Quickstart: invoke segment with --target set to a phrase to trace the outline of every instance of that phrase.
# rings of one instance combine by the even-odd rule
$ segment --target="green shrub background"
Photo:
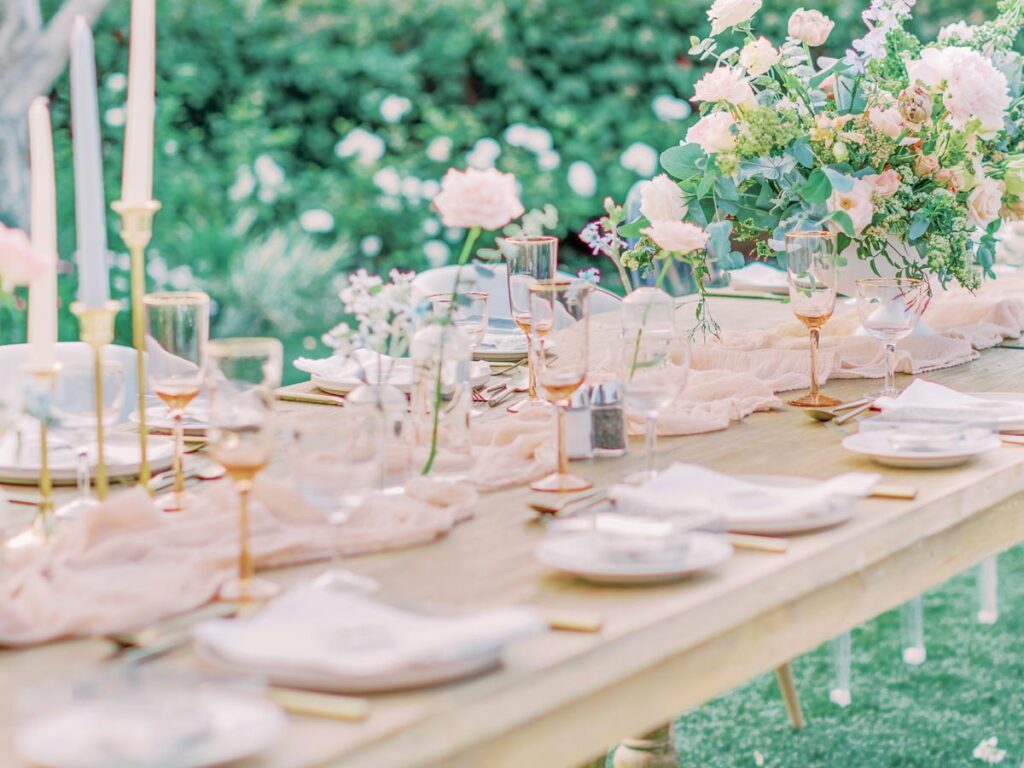
[[[158,27],[158,101],[155,194],[162,203],[149,258],[150,288],[201,287],[215,300],[214,334],[273,334],[285,339],[291,355],[317,349],[319,334],[341,318],[336,295],[338,276],[354,269],[426,268],[428,251],[440,262],[448,245],[454,251],[462,233],[441,230],[422,193],[452,165],[462,167],[478,139],[491,138],[501,145],[496,165],[519,176],[527,208],[553,202],[560,210],[564,261],[585,261],[574,234],[599,212],[604,195],[621,199],[641,175],[621,165],[622,151],[639,141],[659,151],[679,141],[689,121],[659,119],[651,105],[656,96],[687,98],[706,65],[687,56],[690,34],[707,34],[706,5],[668,0],[287,0],[160,0]],[[113,0],[95,27],[109,201],[119,192],[123,129],[118,119],[125,97],[129,0]],[[52,98],[58,168],[61,255],[70,263],[75,252],[67,76],[56,82]],[[825,53],[836,55],[861,31],[860,4],[844,1],[813,4],[837,21]],[[540,168],[535,152],[509,145],[503,134],[515,122],[548,130],[558,167]],[[336,156],[335,147],[355,127],[372,132],[385,142],[384,156],[365,164]],[[943,23],[964,18],[962,2],[921,0],[915,10],[915,29],[930,38]],[[795,3],[770,0],[756,19],[755,30],[778,43]],[[596,177],[593,194],[578,194],[567,181],[567,169],[577,160],[589,164]],[[127,260],[111,216],[110,242],[116,256],[114,294],[127,294]],[[323,209],[334,218],[330,232],[306,232],[299,223],[303,211]],[[410,110],[394,123],[382,117],[381,103],[392,94],[410,100]],[[451,140],[450,159],[430,159],[426,149],[440,136]],[[74,269],[68,262],[61,288],[66,306],[74,292]],[[13,311],[4,326],[13,340],[23,333],[21,314]],[[392,195],[375,183],[374,177],[404,180],[404,190]],[[76,338],[75,322],[62,311],[62,338]],[[969,21],[992,13],[993,1],[974,5]],[[128,340],[127,316],[122,313],[118,337]]]

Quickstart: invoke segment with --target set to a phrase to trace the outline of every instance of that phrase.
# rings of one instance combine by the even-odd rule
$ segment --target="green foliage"
[[[150,258],[150,287],[204,287],[221,307],[213,332],[267,332],[310,343],[341,317],[332,277],[359,267],[378,273],[394,265],[416,270],[454,257],[464,233],[444,231],[429,208],[428,194],[449,165],[463,166],[480,139],[493,139],[501,150],[496,165],[519,176],[526,208],[558,207],[566,260],[591,259],[574,237],[587,221],[600,216],[606,194],[621,200],[641,175],[621,163],[623,151],[638,142],[653,148],[676,146],[686,131],[683,119],[659,119],[652,106],[659,95],[684,100],[711,60],[700,62],[688,54],[690,34],[707,35],[706,4],[659,0],[504,0],[287,0],[163,0],[159,3],[156,197],[161,201]],[[100,77],[108,200],[117,199],[124,128],[117,124],[125,96],[121,74],[127,70],[128,0],[112,0],[96,26],[97,67]],[[52,93],[60,192],[61,254],[70,260],[74,251],[68,87],[65,75]],[[294,292],[279,280],[264,282],[230,275],[266,258],[268,242],[280,258],[298,261],[304,288]],[[838,22],[825,53],[836,55],[860,28],[861,3],[827,1],[814,4]],[[932,37],[940,23],[963,17],[961,6],[950,0],[918,9],[917,31]],[[384,153],[339,158],[335,148],[356,127],[383,139]],[[795,2],[768,1],[758,18],[758,33],[778,40]],[[538,152],[508,143],[506,130],[517,123],[545,130],[552,148]],[[327,231],[301,232],[299,221],[310,210],[325,210],[334,221]],[[409,100],[408,111],[391,122],[381,112],[392,95]],[[118,257],[114,291],[123,298],[127,290],[126,259]],[[63,312],[62,337],[75,337],[75,322]],[[62,294],[66,307],[74,291],[74,279],[63,279]],[[110,244],[123,250],[111,215]],[[576,162],[589,164],[597,183],[589,182]],[[118,337],[128,339],[126,312],[121,314]],[[569,167],[577,167],[577,191],[569,183]],[[976,11],[992,16],[989,2]]]

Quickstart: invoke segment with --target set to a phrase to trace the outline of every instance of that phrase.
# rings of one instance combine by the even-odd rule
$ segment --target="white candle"
[[[155,112],[155,0],[132,0],[126,125],[121,200],[128,205],[139,205],[149,203],[152,198],[154,118]]]
[[[77,16],[74,23],[71,40],[71,95],[75,190],[75,212],[78,268],[79,272],[79,298],[87,307],[102,307],[109,299],[104,188],[93,38],[89,25],[83,17]]]
[[[49,370],[55,362],[55,346],[57,338],[57,275],[56,196],[51,121],[46,97],[35,97],[29,108],[30,194],[30,222],[32,246],[45,258],[45,270],[29,285],[28,339],[30,347],[29,364],[33,370]]]

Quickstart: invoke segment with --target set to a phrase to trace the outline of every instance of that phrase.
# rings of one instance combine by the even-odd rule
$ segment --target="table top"
[[[688,461],[733,474],[770,474],[825,478],[844,471],[880,471],[886,482],[915,486],[920,493],[914,501],[867,499],[858,503],[852,520],[834,529],[792,538],[787,554],[740,552],[713,572],[671,584],[633,588],[593,585],[547,572],[532,556],[543,531],[526,505],[532,493],[523,487],[481,496],[474,520],[458,526],[441,541],[415,549],[353,558],[344,566],[379,580],[383,597],[462,608],[517,604],[600,615],[605,625],[600,633],[550,632],[515,642],[507,650],[503,669],[459,684],[409,693],[372,696],[369,718],[357,724],[294,716],[285,740],[272,751],[244,765],[265,768],[331,765],[379,768],[426,765],[569,765],[582,759],[570,736],[545,727],[545,718],[581,700],[599,700],[602,690],[793,600],[824,583],[841,579],[960,522],[1020,492],[1024,478],[1024,446],[1007,445],[959,468],[924,471],[885,469],[840,448],[841,435],[793,410],[758,413],[722,432],[660,440],[659,462]],[[12,691],[27,684],[80,671],[98,663],[109,649],[103,640],[81,640],[0,653],[0,763],[12,765]],[[1019,391],[1024,351],[994,348],[969,365],[928,373],[927,378],[966,391]],[[777,302],[718,299],[713,306],[723,324],[768,325],[789,313]],[[605,486],[641,463],[639,440],[630,456],[574,462],[573,470]],[[878,381],[846,380],[827,383],[826,392],[849,400],[877,387]],[[330,566],[318,564],[267,574],[285,584],[294,584]],[[341,408],[282,403],[284,413],[320,409],[328,419]],[[154,664],[194,664],[190,651],[184,650]],[[532,734],[532,743],[502,741],[509,731]],[[608,743],[630,733],[608,734]]]

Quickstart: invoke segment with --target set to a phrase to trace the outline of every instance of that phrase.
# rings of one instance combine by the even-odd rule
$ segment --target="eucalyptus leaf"
[[[908,238],[912,241],[916,241],[926,233],[930,225],[930,221],[926,215],[918,214],[912,218],[908,232]]]
[[[846,193],[852,191],[854,180],[849,176],[829,167],[824,167],[822,170],[827,176],[834,190],[839,193]]]
[[[812,171],[802,189],[801,194],[806,201],[813,203],[819,203],[824,202],[829,198],[832,193],[832,184],[827,174],[822,169],[818,168]]]
[[[660,155],[660,166],[670,175],[681,180],[687,180],[703,174],[707,157],[699,145],[692,143],[669,148]]]
[[[843,233],[852,238],[856,236],[856,234],[852,219],[849,214],[841,210],[837,210],[831,214],[830,219],[836,223],[841,229]]]
[[[639,238],[641,234],[640,230],[649,226],[649,222],[645,217],[641,217],[634,221],[623,225],[618,228],[618,234],[623,238],[628,239]]]

